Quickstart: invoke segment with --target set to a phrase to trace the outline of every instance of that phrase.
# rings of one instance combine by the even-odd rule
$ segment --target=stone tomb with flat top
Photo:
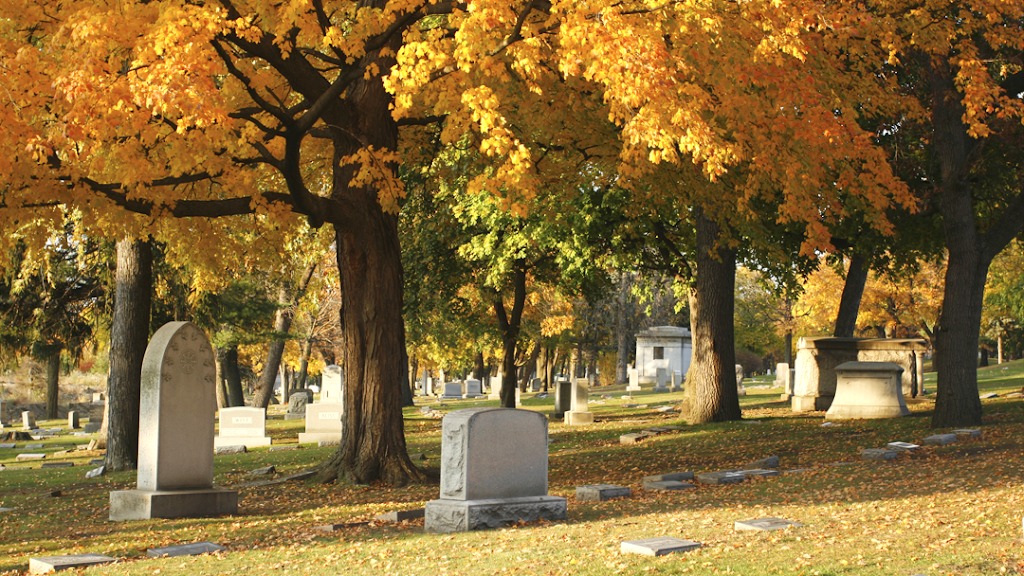
[[[216,398],[214,353],[206,336],[195,324],[187,322],[171,322],[160,328],[154,335],[144,355],[141,384],[137,490],[111,491],[109,516],[112,521],[138,520],[156,518],[198,517],[237,513],[238,492],[213,486],[214,431]]]
[[[548,452],[547,417],[536,412],[506,408],[471,408],[450,412],[442,422],[441,477],[440,498],[425,503],[425,529],[429,532],[448,533],[501,527],[518,521],[561,520],[566,519],[567,503],[565,498],[548,495]]]

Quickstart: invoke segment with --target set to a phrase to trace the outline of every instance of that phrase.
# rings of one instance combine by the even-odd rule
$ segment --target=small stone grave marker
[[[744,469],[742,472],[748,477],[752,476],[757,477],[770,477],[779,475],[779,472],[776,470],[760,469]]]
[[[782,529],[790,527],[798,528],[803,526],[803,524],[773,517],[734,522],[734,531],[768,531]]]
[[[386,522],[400,522],[424,517],[425,511],[422,507],[418,509],[398,511],[396,511],[381,514],[374,517],[375,520]]]
[[[416,453],[414,454],[409,454],[409,456],[410,460],[417,461],[422,461],[427,459],[426,455],[422,453]]]
[[[663,474],[651,475],[643,477],[644,482],[678,481],[693,480],[695,476],[694,472],[684,471],[683,472],[667,473]]]
[[[16,444],[14,443],[0,443],[0,449],[12,449],[16,448]]]
[[[264,467],[255,469],[248,472],[248,475],[266,475],[271,474],[276,472],[275,466],[272,465]]]
[[[202,542],[158,548],[152,548],[147,550],[147,556],[151,558],[186,556],[191,556],[217,552],[228,551],[225,547],[213,543],[208,541],[200,541]]]
[[[344,421],[344,403],[329,403],[321,402],[307,405],[305,417],[305,431],[298,434],[298,444],[317,443],[322,440],[336,440],[340,441],[343,435]]]
[[[90,479],[95,478],[101,476],[105,474],[105,466],[100,466],[91,470],[86,473],[85,477]]]
[[[663,481],[643,481],[643,489],[649,491],[677,491],[695,488],[695,484],[673,480],[665,480]]]
[[[954,442],[957,440],[956,434],[948,433],[950,434],[938,434],[927,437],[923,439],[922,444],[927,445],[944,446]]]
[[[45,458],[46,454],[40,453],[21,453],[16,456],[16,461],[39,460]]]
[[[220,446],[215,449],[215,454],[220,455],[229,455],[242,454],[247,452],[246,446],[240,444],[236,445]]]
[[[861,455],[864,460],[871,461],[887,461],[894,460],[899,452],[894,450],[878,449],[865,449],[861,451]]]
[[[4,513],[13,511],[13,509],[11,508],[0,507],[0,513]]]
[[[989,399],[1001,397],[996,393],[987,393],[979,396],[981,397],[979,398],[985,399]]]
[[[73,555],[41,557],[35,558],[30,558],[29,565],[29,574],[42,574],[67,569],[84,567],[115,562],[115,558],[109,556],[98,554],[77,554]]]
[[[45,462],[41,464],[41,468],[53,468],[72,467],[75,465],[69,461],[59,461],[57,462]]]
[[[243,445],[249,448],[260,446],[270,446],[271,438],[266,435],[266,412],[265,408],[238,406],[240,407],[222,408],[219,412],[219,427],[218,434],[214,439],[214,447],[218,448],[226,446]]]
[[[631,488],[614,485],[600,484],[602,485],[585,485],[576,487],[576,501],[603,501],[615,498],[631,496]]]
[[[638,443],[650,436],[647,434],[631,433],[629,434],[621,435],[619,439],[620,439],[620,444],[626,445]]]
[[[68,429],[76,429],[80,428],[80,417],[78,411],[68,411]]]
[[[714,485],[740,483],[746,480],[746,474],[741,471],[721,471],[717,472],[696,474],[696,480],[701,483]]]
[[[25,445],[25,449],[40,449],[44,448],[45,445],[42,443],[29,443]]]
[[[898,452],[906,451],[907,452],[911,452],[921,446],[918,445],[900,441],[888,443],[886,447],[890,450],[894,450]]]
[[[778,456],[769,456],[769,457],[754,461],[743,466],[743,470],[770,469],[778,469],[780,462]]]
[[[974,438],[981,437],[982,433],[981,430],[973,429],[957,429],[952,431],[958,439],[969,439]]]
[[[624,553],[635,553],[652,556],[661,556],[676,552],[682,552],[701,547],[700,543],[672,537],[658,537],[639,540],[622,542],[620,550]]]

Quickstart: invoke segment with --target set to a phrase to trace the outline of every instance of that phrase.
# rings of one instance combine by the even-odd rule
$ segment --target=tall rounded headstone
[[[212,488],[213,472],[215,405],[215,359],[209,341],[201,329],[189,322],[171,322],[160,328],[154,335],[145,353],[142,369],[137,489],[111,492],[110,520],[209,516],[237,512],[237,492]]]

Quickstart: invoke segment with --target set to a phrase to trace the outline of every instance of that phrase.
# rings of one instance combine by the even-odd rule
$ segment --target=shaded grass
[[[491,531],[448,535],[424,534],[421,521],[396,525],[376,523],[324,535],[310,529],[319,524],[365,521],[385,511],[415,508],[438,495],[436,484],[404,487],[326,485],[298,482],[240,490],[240,512],[233,517],[112,523],[107,521],[109,490],[134,488],[134,473],[120,473],[86,481],[84,463],[96,455],[71,453],[75,468],[0,471],[0,505],[16,509],[0,516],[0,574],[17,574],[26,569],[29,557],[99,551],[125,560],[117,565],[88,569],[87,574],[245,574],[272,571],[307,574],[651,574],[985,574],[1024,570],[1020,517],[1024,494],[1024,463],[1021,459],[1022,400],[985,400],[984,437],[902,456],[891,464],[860,461],[858,451],[896,440],[915,442],[938,431],[929,428],[934,393],[910,404],[911,418],[847,422],[823,428],[824,413],[794,414],[778,398],[778,388],[758,389],[769,380],[752,379],[741,402],[747,421],[687,427],[674,412],[656,412],[655,407],[679,401],[680,395],[642,393],[624,401],[622,387],[597,388],[593,408],[599,423],[573,429],[551,420],[549,492],[569,498],[568,521],[532,524]],[[682,470],[707,471],[731,468],[773,454],[780,456],[783,470],[806,467],[810,470],[723,487],[705,486],[679,493],[644,493],[642,475]],[[325,460],[332,449],[305,446],[296,451],[259,450],[215,458],[215,483],[227,486],[251,481],[247,471],[273,463],[281,476]],[[424,466],[437,471],[440,451],[439,420],[426,418],[414,407],[405,410],[408,449],[428,455]],[[619,554],[621,540],[671,535],[704,543],[699,551],[657,558]],[[181,559],[144,560],[145,549],[206,539],[229,547],[230,553]],[[979,370],[979,387],[983,393],[1018,391],[1024,383],[1024,361]],[[575,485],[613,483],[632,487],[634,497],[601,503],[574,501]],[[731,528],[734,521],[776,515],[806,524],[804,528],[768,533],[736,533]],[[677,425],[683,429],[629,447],[618,444],[618,435],[657,425]],[[271,419],[267,426],[275,444],[292,443],[303,422]],[[424,401],[442,412],[496,401]],[[523,407],[550,414],[553,400],[526,399]],[[14,451],[0,449],[0,462],[13,467]],[[54,487],[63,491],[57,499],[42,495]],[[934,375],[929,373],[925,384],[934,392]],[[648,408],[625,408],[625,404],[646,404]],[[64,437],[46,444],[66,444]]]

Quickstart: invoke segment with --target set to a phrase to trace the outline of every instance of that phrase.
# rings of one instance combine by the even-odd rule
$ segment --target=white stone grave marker
[[[259,446],[270,446],[271,438],[266,435],[266,409],[256,407],[233,407],[220,409],[218,434],[214,441],[214,447],[219,448],[224,446],[243,445],[247,448]]]

